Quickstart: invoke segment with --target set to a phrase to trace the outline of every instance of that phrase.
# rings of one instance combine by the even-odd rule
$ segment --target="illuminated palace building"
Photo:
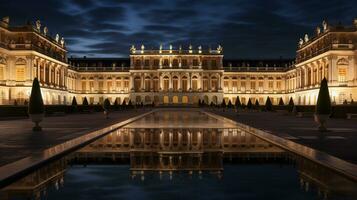
[[[200,46],[196,47],[189,46],[184,48],[178,47],[174,48],[170,45],[166,48],[149,49],[143,45],[130,47],[130,59],[122,58],[68,58],[64,39],[57,34],[53,39],[50,35],[47,27],[42,27],[40,21],[20,27],[10,26],[8,16],[0,21],[0,104],[21,104],[28,100],[33,79],[37,77],[41,84],[43,99],[46,104],[70,104],[74,95],[79,103],[86,97],[90,103],[97,104],[107,98],[113,103],[116,99],[119,103],[130,100],[134,103],[155,104],[194,104],[201,100],[207,103],[220,103],[224,100],[234,102],[238,95],[243,103],[247,103],[248,99],[257,100],[263,105],[268,95],[276,105],[281,97],[286,104],[291,96],[296,104],[313,105],[316,101],[320,82],[324,77],[328,80],[332,101],[338,105],[345,101],[349,102],[357,98],[357,18],[351,26],[333,26],[323,22],[321,28],[317,27],[313,38],[306,35],[299,41],[295,60],[291,59],[263,60],[227,60],[223,58],[223,48],[219,46],[211,49],[204,49]]]

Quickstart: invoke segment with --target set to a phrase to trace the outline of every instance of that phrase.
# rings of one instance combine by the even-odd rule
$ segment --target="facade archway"
[[[199,98],[198,96],[193,96],[192,99],[192,103],[194,104],[198,104]]]
[[[146,104],[150,104],[151,102],[151,97],[149,96],[145,96],[145,102]]]
[[[188,104],[188,97],[186,96],[182,96],[182,104]]]
[[[169,101],[169,97],[168,96],[164,96],[163,99],[163,103],[165,104],[169,104],[170,102]]]
[[[142,96],[136,96],[135,104],[136,103],[141,103],[142,102],[141,97]]]
[[[203,100],[205,104],[209,104],[209,99],[207,95],[205,95]]]
[[[179,103],[179,99],[178,96],[173,96],[172,103],[174,104],[178,104]]]
[[[217,96],[213,96],[212,98],[212,102],[217,105],[218,101],[218,100]]]
[[[159,96],[154,96],[154,101],[155,105],[161,104],[160,103],[160,101]]]

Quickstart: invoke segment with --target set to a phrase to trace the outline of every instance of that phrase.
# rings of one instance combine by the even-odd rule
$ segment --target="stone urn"
[[[33,127],[33,131],[41,131],[42,129],[42,127],[38,124],[43,121],[44,115],[44,113],[39,113],[41,114],[29,114],[29,116],[31,120],[31,121],[35,123],[35,126]]]
[[[325,124],[328,119],[330,115],[328,114],[314,114],[314,118],[315,122],[319,124],[318,130],[322,132],[327,131],[326,126],[325,128]]]

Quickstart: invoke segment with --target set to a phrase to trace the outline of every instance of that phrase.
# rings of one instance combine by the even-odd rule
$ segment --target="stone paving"
[[[220,108],[213,111],[210,109],[207,110],[241,123],[246,124],[284,138],[327,153],[352,163],[357,164],[357,120],[355,119],[350,120],[344,119],[330,119],[327,123],[328,132],[321,133],[317,129],[317,124],[314,122],[313,117],[300,118],[287,114],[275,112],[258,112],[242,111],[237,114],[235,111],[227,111],[223,112]]]
[[[6,120],[0,122],[0,166],[20,159],[28,156],[33,153],[36,153],[55,145],[80,136],[85,134],[91,131],[105,127],[115,123],[117,123],[143,113],[150,110],[127,110],[123,111],[111,112],[109,119],[105,119],[103,113],[77,114],[71,114],[63,116],[53,117],[46,117],[41,124],[43,128],[43,132],[33,132],[32,129],[33,123],[28,119]]]

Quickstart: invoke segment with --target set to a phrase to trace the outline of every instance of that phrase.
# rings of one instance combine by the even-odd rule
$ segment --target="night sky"
[[[215,48],[220,43],[224,49],[225,58],[280,58],[294,58],[298,39],[306,33],[312,34],[316,26],[321,25],[322,19],[327,19],[331,23],[341,23],[351,25],[353,18],[357,17],[357,0],[236,0],[185,0],[179,1],[167,0],[55,0],[38,1],[34,0],[0,0],[0,9],[1,17],[10,16],[11,24],[18,25],[39,19],[49,28],[50,34],[58,33],[65,38],[70,57],[71,56],[106,57],[128,57],[130,45],[135,44],[139,47],[143,43],[148,48],[158,48],[161,43],[167,48],[172,43],[175,49],[181,44],[185,49],[191,43],[196,49],[198,45]]]

